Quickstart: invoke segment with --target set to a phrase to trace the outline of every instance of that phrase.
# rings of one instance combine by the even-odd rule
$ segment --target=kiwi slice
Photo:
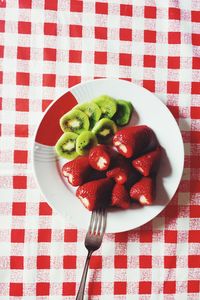
[[[97,104],[93,102],[85,102],[87,103],[76,105],[76,107],[75,108],[80,110],[86,114],[88,116],[90,124],[90,129],[92,129],[96,123],[100,118],[102,113],[101,110]]]
[[[87,115],[83,112],[79,110],[75,109],[72,110],[61,117],[60,122],[61,129],[65,132],[74,132],[80,134],[82,131],[90,129],[89,128],[89,120]]]
[[[92,100],[94,102],[99,106],[102,112],[102,117],[105,118],[109,118],[111,119],[113,117],[117,110],[117,105],[115,99],[109,96],[105,95],[102,95]]]
[[[83,131],[78,137],[76,141],[76,151],[79,155],[83,155],[88,154],[89,150],[93,147],[97,145],[98,142],[96,137],[94,133],[90,131]]]
[[[117,111],[115,115],[114,114],[114,119],[118,126],[123,126],[129,123],[132,114],[133,108],[133,107],[131,103],[124,100],[117,100]]]
[[[114,121],[107,118],[101,118],[96,124],[92,130],[93,133],[96,134],[98,141],[103,143],[108,141],[117,131],[117,127]]]
[[[78,137],[79,136],[75,133],[71,132],[66,132],[60,137],[55,146],[56,153],[60,156],[67,159],[73,159],[77,157],[78,155],[78,153],[76,151],[76,141]]]

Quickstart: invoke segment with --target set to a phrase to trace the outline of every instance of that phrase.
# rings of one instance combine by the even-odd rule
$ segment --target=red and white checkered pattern
[[[139,229],[124,233],[106,235],[102,247],[92,257],[88,278],[89,283],[86,289],[86,299],[100,299],[104,300],[117,299],[157,299],[194,300],[199,299],[199,272],[200,210],[199,206],[200,190],[199,156],[200,152],[200,87],[199,80],[200,58],[199,54],[200,38],[200,4],[199,0],[183,1],[170,0],[166,1],[140,0],[113,1],[25,0],[0,0],[0,82],[1,86],[0,111],[0,293],[0,299],[48,299],[74,299],[80,279],[86,254],[83,242],[85,234],[53,211],[42,197],[34,179],[31,164],[31,149],[34,133],[44,110],[54,99],[66,92],[67,88],[85,80],[102,77],[122,78],[143,86],[157,95],[169,108],[179,124],[183,137],[185,148],[185,167],[182,182],[174,198],[168,206],[159,216]]]

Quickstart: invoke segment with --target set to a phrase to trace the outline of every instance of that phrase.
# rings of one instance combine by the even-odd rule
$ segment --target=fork
[[[102,209],[94,210],[92,213],[90,223],[85,239],[85,246],[88,251],[88,252],[83,272],[78,292],[76,298],[76,300],[81,300],[84,298],[84,294],[85,286],[90,259],[93,252],[100,248],[105,231],[106,227],[107,213],[106,209],[100,208]]]

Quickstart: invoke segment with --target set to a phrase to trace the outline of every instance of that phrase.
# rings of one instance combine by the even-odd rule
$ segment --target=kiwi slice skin
[[[94,133],[90,131],[83,131],[78,137],[76,141],[76,151],[79,155],[83,155],[88,154],[90,149],[95,146],[97,145],[98,141]]]
[[[102,116],[103,118],[107,118],[111,119],[113,117],[117,110],[117,105],[115,99],[107,95],[102,95],[92,100],[94,102],[99,106],[102,112]]]
[[[96,124],[92,130],[92,132],[96,135],[99,142],[103,143],[108,142],[111,137],[117,132],[117,127],[114,121],[107,118],[101,118]]]
[[[60,137],[55,146],[55,150],[58,156],[68,159],[73,159],[77,157],[78,155],[78,153],[76,151],[76,141],[78,137],[79,136],[75,133],[71,132],[66,132]]]
[[[63,132],[74,132],[78,134],[80,134],[82,131],[90,129],[89,128],[89,119],[87,115],[83,112],[79,110],[75,109],[72,110],[61,117],[60,122],[61,130],[62,128]]]
[[[83,104],[79,104],[75,106],[75,109],[81,110],[83,112],[88,116],[90,124],[90,127],[88,128],[92,129],[96,123],[100,118],[102,113],[101,110],[97,104],[91,101],[92,102],[87,102]]]
[[[121,100],[117,100],[117,111],[113,118],[117,125],[122,126],[127,125],[129,122],[132,114],[133,108],[133,107],[131,103],[132,102],[128,102],[124,100],[119,99]]]

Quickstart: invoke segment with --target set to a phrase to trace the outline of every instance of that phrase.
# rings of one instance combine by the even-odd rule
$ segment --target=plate
[[[75,189],[70,186],[61,175],[61,168],[65,161],[57,157],[54,150],[54,145],[62,133],[59,124],[60,117],[78,103],[82,103],[90,100],[102,94],[106,94],[118,99],[124,99],[132,102],[134,109],[133,116],[129,125],[146,124],[154,130],[160,144],[165,150],[162,155],[160,168],[158,173],[156,185],[156,198],[153,205],[144,207],[134,206],[127,210],[114,210],[108,211],[107,226],[106,232],[110,233],[126,231],[137,228],[151,220],[159,214],[166,206],[172,198],[176,191],[180,182],[183,170],[184,158],[184,151],[182,137],[178,126],[174,118],[166,106],[155,96],[147,90],[141,87],[127,81],[114,79],[98,79],[76,85],[70,89],[61,97],[50,105],[44,115],[37,129],[34,141],[33,150],[33,164],[35,176],[42,193],[49,204],[65,218],[66,216],[70,222],[80,228],[87,230],[91,213],[87,210],[75,196]]]

